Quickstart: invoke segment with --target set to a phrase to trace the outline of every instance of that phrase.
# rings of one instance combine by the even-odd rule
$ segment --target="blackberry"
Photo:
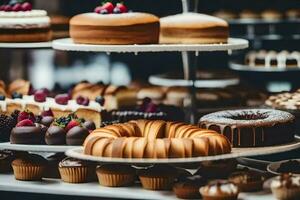
[[[11,131],[15,125],[14,119],[10,116],[8,116],[1,114],[0,117],[0,141],[9,141],[9,139]]]
[[[18,120],[17,121],[20,111],[19,110],[15,110],[12,114],[11,112],[11,117],[12,117],[14,122],[14,126],[17,124]]]

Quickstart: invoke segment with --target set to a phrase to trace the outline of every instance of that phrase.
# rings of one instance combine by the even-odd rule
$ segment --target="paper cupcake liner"
[[[286,200],[293,200],[300,199],[300,188],[271,188],[273,194],[277,199]]]
[[[199,190],[199,188],[191,187],[183,187],[177,186],[179,187],[173,187],[173,190],[177,197],[183,199],[197,199],[201,197]]]
[[[135,175],[133,174],[109,174],[101,173],[97,171],[97,173],[99,184],[105,186],[110,187],[114,187],[127,186],[133,184],[135,179]]]
[[[44,169],[45,169],[44,166],[18,166],[12,165],[15,177],[17,180],[32,181],[37,180],[41,180],[43,175]]]
[[[147,177],[141,176],[139,177],[142,184],[143,188],[150,190],[171,190],[174,182],[174,177]]]
[[[208,196],[202,195],[202,200],[236,200],[238,196],[237,195],[227,196]]]
[[[92,171],[91,168],[87,167],[59,167],[59,170],[61,178],[64,182],[71,183],[84,183],[90,181],[92,175]]]

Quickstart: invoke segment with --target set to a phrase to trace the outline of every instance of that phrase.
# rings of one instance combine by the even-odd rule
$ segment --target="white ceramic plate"
[[[299,162],[300,162],[300,159],[290,159],[288,160],[286,160],[275,162],[270,163],[267,167],[267,171],[273,174],[278,175],[281,173],[277,171],[279,170],[278,169],[282,163],[288,162],[289,160],[295,160]],[[300,177],[300,174],[296,174],[299,175]]]
[[[32,43],[0,43],[0,48],[17,48],[26,49],[31,48],[29,49],[42,48],[52,48],[52,42],[36,42]]]

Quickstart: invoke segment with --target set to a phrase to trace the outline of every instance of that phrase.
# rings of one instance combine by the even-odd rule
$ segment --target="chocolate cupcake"
[[[196,172],[195,174],[198,175],[211,179],[214,178],[218,179],[222,178],[226,178],[236,169],[237,163],[236,159],[226,159],[228,160],[224,160],[210,161],[202,162],[199,168]]]
[[[12,166],[14,173],[15,177],[17,180],[28,181],[41,180],[45,169],[46,167],[47,161],[41,156],[34,154],[24,154],[23,156],[16,159],[12,162]]]
[[[85,139],[89,134],[89,132],[87,128],[79,126],[75,126],[68,131],[66,135],[66,144],[69,145],[82,145]]]
[[[115,187],[128,186],[133,184],[135,180],[136,173],[134,168],[128,165],[123,165],[108,164],[97,167],[96,171],[100,185],[101,185],[109,187]]]
[[[51,155],[47,157],[46,158],[47,162],[47,166],[46,173],[45,172],[43,178],[50,178],[59,179],[60,177],[59,168],[58,170],[59,164],[66,156],[65,157],[64,153],[58,153]]]
[[[177,170],[174,168],[170,166],[160,165],[154,165],[154,166],[144,169],[138,170],[138,175],[143,187],[144,188],[150,190],[171,190],[175,180],[177,176]]]
[[[62,145],[66,144],[66,131],[62,128],[58,126],[52,125],[54,126],[50,126],[47,131],[45,136],[45,140],[46,144],[51,145]]]
[[[203,200],[236,200],[238,196],[239,192],[238,186],[233,183],[226,181],[214,181],[216,182],[212,182],[205,186],[200,188],[200,193],[202,196]]]
[[[178,181],[174,184],[173,189],[173,190],[178,198],[187,199],[197,199],[201,198],[201,196],[199,192],[200,187],[206,185],[207,181],[207,180],[202,177],[198,175],[194,175],[196,176],[189,176],[181,178],[178,178]]]
[[[12,171],[12,169],[11,164],[14,159],[14,154],[12,152],[8,151],[0,151],[0,173],[8,173]]]
[[[290,174],[282,174],[282,175],[275,177],[271,182],[271,190],[276,199],[283,200],[293,200],[300,199],[300,177]]]
[[[229,177],[228,180],[231,182],[236,184],[241,192],[250,192],[259,191],[263,189],[263,184],[264,178],[261,173],[251,170],[250,170],[246,168],[246,169],[232,173]]]
[[[83,183],[91,181],[94,178],[95,174],[95,166],[94,164],[89,162],[67,157],[68,158],[63,159],[59,164],[59,170],[61,178],[64,182],[71,183]]]

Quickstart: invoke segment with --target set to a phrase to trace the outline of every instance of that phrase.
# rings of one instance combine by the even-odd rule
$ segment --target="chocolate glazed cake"
[[[200,128],[205,128],[217,131],[227,137],[232,144],[233,147],[246,147],[267,146],[281,144],[291,142],[294,140],[294,136],[295,132],[294,127],[294,116],[287,112],[277,110],[265,109],[246,109],[244,110],[234,110],[222,111],[213,113],[206,115],[200,119],[199,124]]]

